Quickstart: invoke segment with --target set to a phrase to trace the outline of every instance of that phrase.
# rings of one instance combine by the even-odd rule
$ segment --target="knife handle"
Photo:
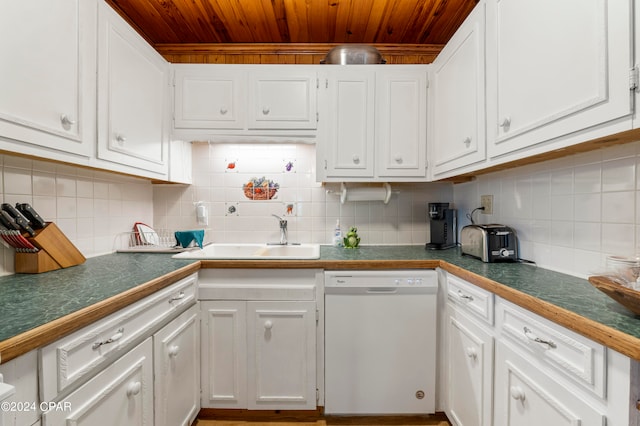
[[[31,227],[28,220],[15,208],[10,204],[4,202],[1,206],[2,210],[10,215],[21,230],[28,232],[31,236],[35,236],[35,231]]]
[[[8,229],[11,230],[19,230],[20,228],[15,221],[12,216],[8,214],[5,210],[0,210],[0,223]]]
[[[29,221],[34,229],[41,229],[45,227],[46,223],[42,217],[36,212],[30,204],[26,203],[17,203],[16,206],[17,210],[25,216]]]

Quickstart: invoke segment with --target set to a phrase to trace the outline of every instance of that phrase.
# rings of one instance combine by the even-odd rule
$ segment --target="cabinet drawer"
[[[606,356],[605,347],[589,339],[499,298],[497,305],[498,321],[501,327],[501,334],[506,337],[542,363],[558,371],[575,383],[601,398],[606,397]]]
[[[450,274],[447,274],[447,295],[449,300],[455,303],[468,313],[488,324],[493,326],[494,320],[494,296],[493,294]]]
[[[72,425],[77,426],[112,425],[142,426],[154,424],[153,413],[153,346],[149,338],[131,350],[79,388],[59,402],[57,407],[42,414],[42,426]]]
[[[150,335],[158,327],[180,312],[185,307],[197,302],[197,275],[194,274],[158,292],[65,337],[41,349],[40,355],[41,371],[41,397],[43,401],[51,401],[60,393],[68,389],[77,382],[82,381],[94,374],[96,368],[119,356],[133,344]]]

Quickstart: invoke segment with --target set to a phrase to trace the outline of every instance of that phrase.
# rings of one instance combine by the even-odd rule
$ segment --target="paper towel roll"
[[[379,187],[366,186],[358,187],[353,187],[347,188],[346,183],[341,183],[341,203],[345,203],[347,201],[382,201],[385,205],[389,202],[391,195],[391,187],[389,183],[383,183],[383,186]]]

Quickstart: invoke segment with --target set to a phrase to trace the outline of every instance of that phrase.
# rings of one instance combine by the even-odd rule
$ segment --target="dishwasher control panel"
[[[325,288],[331,287],[412,287],[437,288],[437,273],[433,270],[421,270],[337,270],[325,271]]]

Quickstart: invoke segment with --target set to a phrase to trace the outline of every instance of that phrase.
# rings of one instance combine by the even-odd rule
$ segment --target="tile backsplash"
[[[154,187],[154,223],[157,228],[178,229],[207,228],[205,241],[220,242],[279,242],[279,225],[273,214],[287,218],[289,241],[330,244],[332,231],[338,218],[344,231],[351,226],[356,226],[363,244],[425,244],[428,239],[428,225],[426,219],[426,204],[430,201],[451,201],[453,196],[451,183],[392,184],[393,193],[388,204],[377,201],[364,201],[340,203],[339,184],[320,184],[315,181],[315,146],[303,144],[221,144],[193,143],[193,186],[162,185]],[[277,193],[271,200],[252,200],[246,197],[242,187],[255,178],[259,180],[263,178],[278,185]],[[208,226],[199,225],[196,221],[195,204],[200,200],[210,213]]]
[[[457,207],[466,214],[480,205],[480,195],[494,195],[494,215],[485,215],[480,212],[474,214],[475,223],[501,223],[513,227],[518,233],[521,257],[536,262],[539,266],[583,277],[602,272],[608,255],[632,255],[640,251],[640,199],[638,195],[640,174],[640,142],[635,142],[509,170],[480,176],[474,181],[454,186],[454,200]],[[461,227],[470,222],[462,213],[459,217]]]
[[[539,266],[583,277],[602,270],[608,254],[628,255],[640,251],[640,146],[638,142],[480,176],[468,183],[454,185],[449,183],[392,183],[393,194],[388,205],[378,201],[340,202],[339,185],[315,183],[315,146],[303,144],[193,144],[193,185],[153,185],[146,180],[8,155],[0,155],[1,203],[29,202],[48,221],[54,221],[86,257],[113,252],[118,236],[131,231],[134,222],[140,221],[165,230],[206,229],[205,242],[275,242],[279,240],[278,222],[272,215],[284,216],[288,221],[289,241],[331,244],[334,225],[339,218],[343,230],[356,225],[363,244],[424,244],[430,240],[426,209],[428,202],[452,202],[457,209],[460,228],[469,222],[465,215],[479,205],[481,195],[493,195],[494,215],[473,214],[477,223],[502,223],[513,227],[518,233],[521,257],[536,262]],[[242,187],[255,178],[277,183],[277,192],[271,200],[252,200],[246,197]],[[0,274],[13,274],[14,250],[0,245]],[[196,204],[199,200],[208,209],[208,225],[199,225],[196,219]]]
[[[83,254],[87,257],[113,252],[117,236],[131,231],[134,222],[141,221],[149,224],[153,223],[153,195],[152,184],[146,180],[127,177],[111,173],[99,172],[77,167],[27,159],[8,155],[0,155],[0,186],[2,190],[1,201],[14,205],[18,202],[31,204],[46,221],[55,222],[62,231]],[[0,244],[0,275],[12,274],[14,270],[14,250]]]

